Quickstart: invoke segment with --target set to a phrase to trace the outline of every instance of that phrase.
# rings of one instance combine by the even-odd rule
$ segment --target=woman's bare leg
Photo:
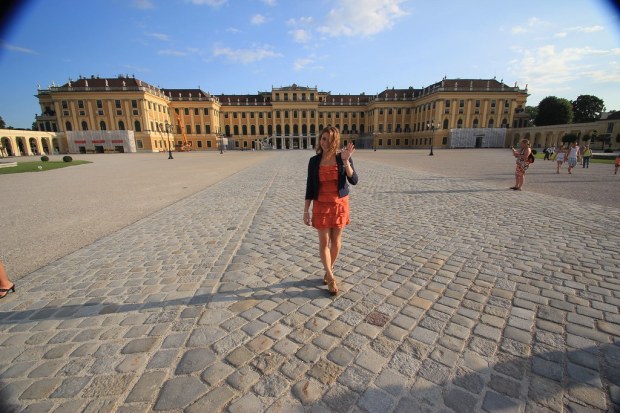
[[[0,289],[2,289],[6,290],[11,288],[15,286],[14,285],[9,279],[5,269],[4,265],[1,261],[0,264]],[[4,297],[9,292],[0,292],[0,297]]]
[[[332,266],[332,261],[330,249],[330,229],[318,229],[319,241],[319,249],[321,260],[325,270],[328,279],[333,277]]]
[[[330,228],[330,235],[331,243],[330,248],[331,264],[332,270],[339,253],[342,243],[342,234],[343,228]]]
[[[330,243],[332,243],[330,229],[318,229],[319,237],[319,247],[321,259],[326,273],[325,279],[330,294],[335,295],[338,293],[338,290],[332,269],[332,260],[330,248]]]

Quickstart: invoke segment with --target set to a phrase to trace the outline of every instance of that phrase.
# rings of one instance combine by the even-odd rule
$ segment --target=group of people
[[[556,173],[560,174],[560,169],[564,162],[568,162],[568,173],[572,175],[572,171],[580,161],[583,168],[589,168],[590,159],[592,155],[592,151],[588,144],[583,147],[583,151],[576,142],[572,142],[566,150],[561,143],[557,148],[549,147],[544,147],[544,160],[555,159],[557,166]],[[523,184],[525,172],[533,161],[535,152],[531,149],[529,140],[523,138],[518,149],[511,147],[513,155],[516,158],[515,185],[509,189],[520,190]],[[614,174],[616,174],[620,168],[620,153],[615,160],[615,165]]]
[[[560,169],[564,162],[568,162],[568,173],[572,175],[572,170],[580,161],[583,168],[589,168],[590,159],[592,155],[592,151],[588,144],[587,144],[582,147],[578,146],[576,142],[572,142],[566,149],[561,143],[557,148],[551,147],[546,147],[544,150],[544,160],[555,160],[557,164],[557,168],[556,172],[560,174]]]

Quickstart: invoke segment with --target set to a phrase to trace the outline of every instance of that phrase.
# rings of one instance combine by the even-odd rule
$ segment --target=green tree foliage
[[[579,138],[577,134],[576,134],[571,133],[567,134],[562,137],[562,141],[563,143],[567,143],[569,144],[578,140]]]
[[[590,95],[579,95],[576,100],[571,102],[574,116],[573,123],[578,123],[593,122],[600,119],[602,113],[605,109],[604,101],[596,96]]]
[[[0,117],[0,129],[6,129],[6,126],[5,122],[1,116]]]
[[[538,114],[535,120],[536,126],[554,125],[571,123],[573,115],[571,102],[566,99],[560,98],[553,96],[549,96],[540,101],[538,108]]]
[[[526,106],[524,111],[530,115],[530,123],[531,125],[535,125],[535,121],[538,114],[538,107],[534,106]]]

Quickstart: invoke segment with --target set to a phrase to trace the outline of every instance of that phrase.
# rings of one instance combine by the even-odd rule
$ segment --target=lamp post
[[[223,137],[224,135],[220,133],[219,137],[220,143],[220,154],[223,154]]]
[[[430,128],[432,132],[431,144],[429,156],[434,156],[433,149],[434,137],[435,125],[434,120],[431,120],[431,124],[427,123],[427,128]]]
[[[173,126],[171,124],[167,123],[164,125],[167,136],[168,142],[169,159],[174,159],[172,153],[171,149],[170,134],[173,130]]]

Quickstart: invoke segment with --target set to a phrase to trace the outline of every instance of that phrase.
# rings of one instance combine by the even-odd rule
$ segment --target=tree
[[[567,143],[569,144],[573,142],[578,141],[579,138],[577,134],[570,133],[565,135],[561,139],[563,143]]]
[[[5,121],[3,120],[1,116],[0,117],[0,129],[5,129],[6,127]]]
[[[540,101],[538,108],[538,113],[535,122],[536,126],[554,125],[571,123],[573,115],[571,102],[566,99],[560,98],[553,96],[549,96]]]
[[[36,131],[38,131],[38,125],[36,121],[33,121],[32,125],[31,130]]]
[[[530,115],[530,119],[529,121],[530,125],[535,125],[535,119],[537,118],[538,112],[538,107],[534,106],[526,106],[525,108],[525,112]]]
[[[590,95],[579,95],[576,100],[571,102],[574,116],[573,122],[578,123],[593,122],[600,119],[602,113],[605,109],[604,101],[596,96]]]

